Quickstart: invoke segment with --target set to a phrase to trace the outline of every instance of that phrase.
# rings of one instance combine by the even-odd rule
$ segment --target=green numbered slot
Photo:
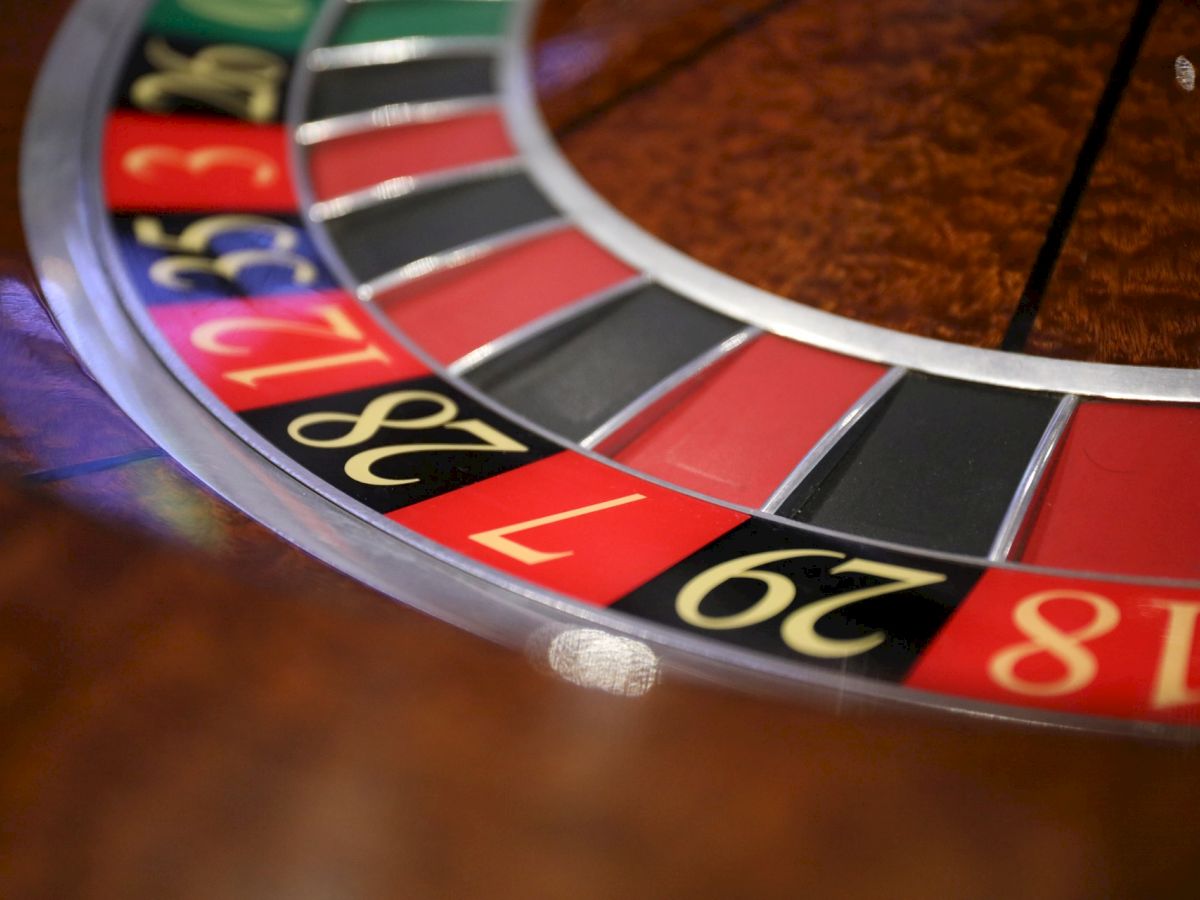
[[[148,15],[145,26],[148,31],[199,42],[241,44],[261,47],[294,56],[300,49],[320,5],[319,0],[159,0]]]
[[[497,0],[394,0],[394,2],[375,2],[356,4],[348,8],[331,42],[335,46],[414,36],[449,37],[462,36],[466,37],[497,36],[502,34],[511,4]]]

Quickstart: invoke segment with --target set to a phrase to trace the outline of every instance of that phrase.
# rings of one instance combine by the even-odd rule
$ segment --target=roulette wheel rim
[[[540,111],[527,55],[539,3],[520,5],[514,23],[515,38],[503,59],[505,89],[501,92],[507,119],[531,174],[566,215],[623,258],[694,301],[775,334],[884,364],[954,378],[1029,390],[1139,400],[1187,402],[1200,400],[1200,371],[1156,366],[1135,366],[1039,357],[954,343],[883,327],[793,302],[724,273],[687,255],[624,216],[582,178],[557,144]]]
[[[25,133],[22,180],[25,221],[46,296],[57,321],[96,378],[143,429],[209,486],[290,541],[377,589],[482,636],[542,653],[554,634],[586,625],[652,645],[661,666],[756,689],[900,702],[933,709],[1071,728],[1174,735],[1187,731],[1173,725],[994,703],[805,666],[579,602],[566,594],[511,577],[406,528],[380,528],[377,514],[330,488],[254,432],[214,398],[155,329],[118,262],[99,191],[101,146],[105,113],[119,70],[103,56],[107,46],[129,47],[143,19],[124,16],[123,4],[110,0],[84,0],[74,8],[57,39],[38,86]],[[1042,360],[1030,369],[1016,356],[907,335],[795,305],[782,306],[778,299],[700,264],[650,236],[616,212],[576,175],[538,116],[530,75],[527,43],[537,3],[519,3],[499,57],[501,102],[525,169],[559,206],[566,218],[683,295],[784,335],[889,364],[1012,387],[1156,400],[1197,399],[1197,375],[1189,371]],[[484,405],[499,406],[409,343],[406,348],[429,363],[430,370]],[[313,238],[344,286],[357,283],[320,227]],[[329,2],[309,31],[301,60],[345,9]],[[291,80],[288,123],[300,123],[310,72]],[[1193,587],[1194,582],[1102,573],[1104,581]],[[313,204],[295,141],[290,146],[303,209]],[[604,464],[688,496],[703,496],[604,459]],[[75,72],[93,67],[104,74],[86,91],[76,91]],[[1051,568],[990,561],[990,569],[1057,572]],[[976,556],[923,550],[930,559],[980,561]],[[543,435],[547,430],[509,410],[508,419]],[[786,521],[730,502],[717,503],[767,519]],[[808,532],[838,536],[839,532],[808,525]],[[890,542],[867,538],[866,543],[889,548]]]

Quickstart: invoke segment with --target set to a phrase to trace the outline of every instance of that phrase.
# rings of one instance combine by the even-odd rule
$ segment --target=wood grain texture
[[[580,898],[1008,897],[1191,896],[1200,873],[1200,786],[1197,751],[1003,727],[979,721],[831,710],[734,694],[672,679],[636,701],[587,692],[553,679],[518,653],[494,647],[379,597],[314,563],[190,483],[164,460],[151,460],[54,483],[69,500],[90,503],[96,519],[41,491],[33,494],[0,481],[0,896],[14,900],[165,898]],[[22,6],[24,44],[37,45],[55,15],[50,4]],[[156,538],[123,526],[114,504],[122,497],[149,507],[141,524],[158,529]],[[12,208],[0,221],[4,265],[23,266]],[[40,361],[60,361],[63,382],[84,377],[46,343]],[[17,123],[5,117],[0,139],[10,162]],[[33,290],[13,279],[2,299],[5,308]],[[191,547],[177,546],[172,518],[190,523]],[[0,358],[0,385],[11,371],[8,354]],[[7,161],[0,183],[15,183]]]
[[[796,897],[1188,896],[1198,872],[1200,788],[1194,751],[999,728],[978,722],[825,711],[671,682],[634,701],[581,691],[538,672],[522,656],[478,641],[351,586],[233,577],[206,561],[79,517],[56,504],[0,486],[0,893],[9,898],[490,897]]]
[[[949,4],[932,0],[853,1],[844,3],[790,3],[677,68],[563,133],[565,154],[595,189],[635,222],[699,260],[757,286],[821,309],[904,331],[982,346],[998,346],[1073,165],[1132,11],[1130,2],[979,0]],[[572,35],[570,21],[562,32],[542,33],[541,56]],[[557,122],[571,102],[558,93],[546,102]],[[615,17],[629,8],[618,0],[591,0]],[[585,81],[573,88],[582,107],[595,91]]]
[[[709,42],[720,41],[730,31],[752,27],[758,15],[780,4],[781,0],[711,0],[702,4],[689,0],[640,0],[634,13],[628,4],[585,0],[553,0],[542,5],[536,24],[535,78],[542,109],[552,130],[573,130],[608,105],[619,101],[626,92],[637,91],[643,83],[656,79],[704,51]]]
[[[6,2],[0,6],[0,11],[6,14],[9,20],[5,28],[0,30],[0,123],[4,124],[0,137],[0,246],[6,261],[24,246],[18,209],[18,171],[21,128],[38,65],[46,51],[53,34],[53,28],[68,7],[70,0],[43,0],[37,3],[25,4]]]
[[[1175,59],[1182,55],[1200,64],[1200,5],[1188,0],[1166,0],[1153,23],[1110,130],[1108,140],[1094,170],[1026,348],[1034,354],[1098,362],[1181,367],[1200,366],[1200,181],[1196,174],[1196,155],[1200,140],[1200,93],[1184,90],[1175,80]]]

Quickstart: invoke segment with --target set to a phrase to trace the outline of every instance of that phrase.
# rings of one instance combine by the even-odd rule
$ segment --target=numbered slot
[[[115,211],[160,212],[204,211],[219,212],[262,212],[294,214],[297,205],[288,170],[284,131],[280,126],[257,126],[208,117],[179,116],[167,120],[148,114],[117,110],[107,121],[104,146],[104,180],[109,207]]]
[[[147,15],[145,26],[148,31],[169,36],[209,42],[247,44],[266,48],[289,56],[297,53],[320,6],[319,0],[158,0]]]
[[[615,448],[602,444],[599,448],[621,462],[657,477],[719,498],[758,508],[835,423],[886,371],[885,367],[834,354],[771,335],[763,335],[670,398],[669,407],[643,431]]]
[[[340,292],[251,299],[215,300],[197,304],[165,304],[149,308],[152,317],[192,372],[230,408],[241,411],[426,375],[428,370],[396,344],[354,299]]]
[[[324,72],[315,78],[306,113],[308,120],[321,120],[358,113],[394,104],[447,100],[455,98],[486,96],[495,94],[494,61],[490,56],[467,56],[458,58],[421,59],[390,65],[355,67]]]
[[[983,556],[988,553],[1057,404],[1059,397],[909,374],[867,413],[780,508],[781,514],[822,527],[923,548]]]
[[[471,370],[465,377],[501,403],[562,436],[580,442],[669,375],[737,333],[742,324],[690,302],[656,284],[638,288],[620,300],[603,306],[591,315],[578,317]]]
[[[902,679],[978,580],[979,568],[906,555],[759,520],[751,519],[613,605],[616,609],[766,653],[839,671],[893,680]]]
[[[320,201],[360,191],[394,178],[421,175],[512,157],[515,152],[499,115],[494,109],[451,117],[440,121],[369,130],[332,140],[319,142],[308,150],[307,158],[314,191]]]
[[[342,257],[355,277],[363,282],[383,281],[395,273],[402,283],[405,279],[401,271],[407,265],[426,258],[488,240],[502,234],[557,217],[557,213],[524,175],[515,174],[467,183],[407,196],[399,200],[359,210],[328,221],[326,226]]]
[[[598,606],[609,605],[746,520],[745,515],[666,489],[576,453],[562,452],[533,464],[391,514],[393,520],[431,538],[446,547],[524,580]]]
[[[1072,420],[1028,526],[1028,534],[1018,558],[1027,563],[1089,571],[1200,579],[1200,481],[1180,475],[1194,467],[1197,458],[1196,439],[1200,432],[1200,408],[1192,406],[1096,401],[1081,403]]]
[[[583,302],[633,279],[636,273],[576,229],[566,229],[525,240],[442,274],[418,280],[379,295],[374,301],[391,320],[439,361],[449,366],[483,350],[491,351],[490,344],[534,323],[539,319],[567,311],[574,302]]]
[[[436,378],[421,378],[243,412],[245,421],[305,469],[375,511],[390,512],[534,462],[559,448],[512,423]]]
[[[989,571],[906,679],[911,686],[999,702],[1072,712],[1188,723],[1200,723],[1200,655],[1197,651],[1197,627],[1200,622],[1200,590],[1166,586],[1146,586],[997,570]]]
[[[314,292],[335,289],[336,285],[301,223],[295,217],[239,213],[203,216],[189,215],[120,215],[113,218],[117,240],[128,271],[145,303],[152,304],[205,299],[265,296],[306,290]]]
[[[142,38],[141,51],[132,58],[120,94],[123,106],[154,115],[196,114],[225,117],[257,125],[277,123],[281,120],[287,81],[291,68],[290,60],[271,50],[239,43],[200,43],[150,34]]]
[[[330,42],[335,45],[355,44],[411,36],[451,37],[464,36],[498,36],[502,33],[512,4],[498,0],[398,0],[354,3],[348,7]]]

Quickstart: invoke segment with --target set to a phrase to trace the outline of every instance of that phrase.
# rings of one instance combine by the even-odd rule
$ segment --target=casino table
[[[1199,398],[1189,151],[1199,122],[1190,53],[1200,59],[1200,11],[1188,2],[680,2],[448,0],[161,0],[155,4],[84,0],[46,61],[69,2],[16,8],[4,42],[0,343],[1,895],[6,896],[695,896],[1192,896],[1197,873],[1196,622]]]

